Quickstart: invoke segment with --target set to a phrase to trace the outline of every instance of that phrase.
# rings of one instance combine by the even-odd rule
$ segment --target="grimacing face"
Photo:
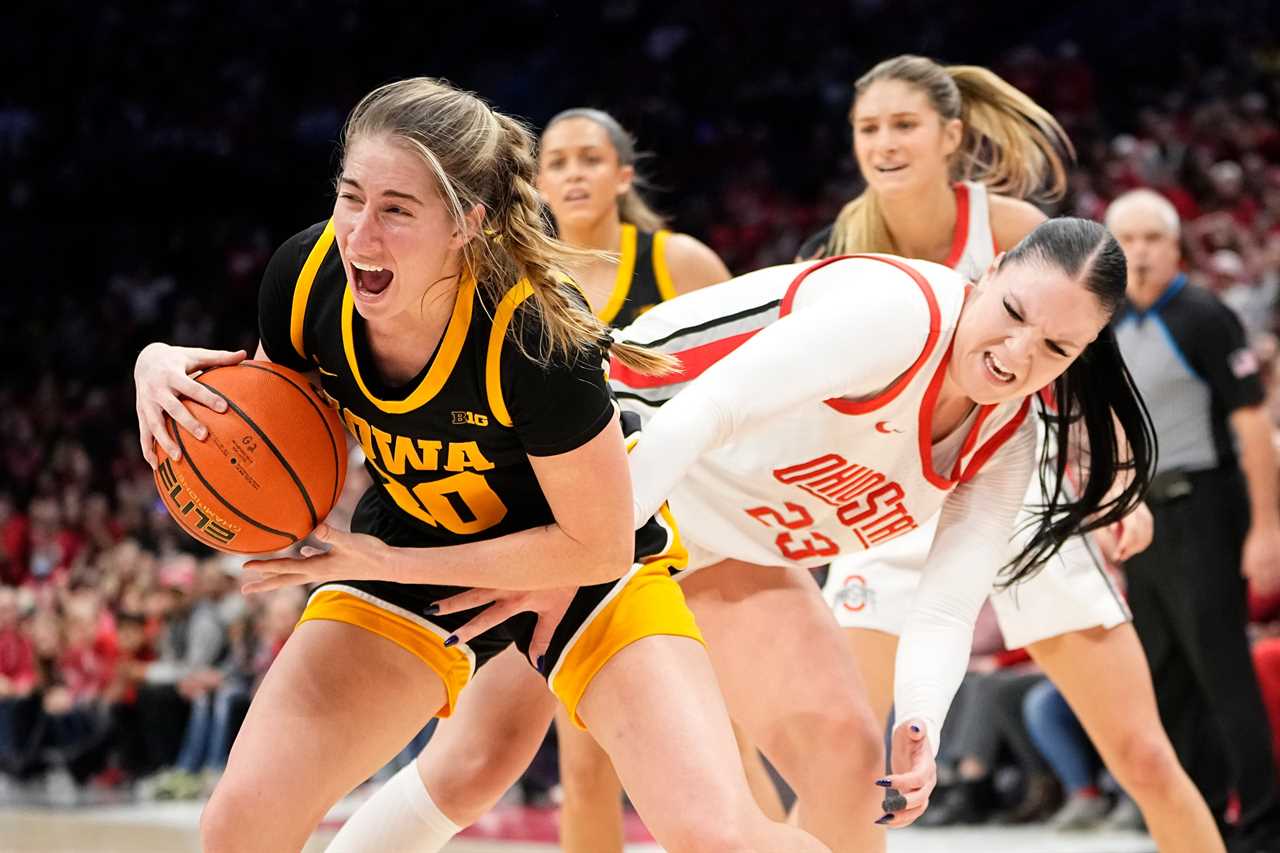
[[[871,84],[856,101],[851,119],[855,154],[861,172],[871,189],[882,195],[917,192],[950,178],[948,159],[961,143],[963,126],[959,119],[945,120],[932,105],[926,92],[913,84],[893,79],[883,79]]]
[[[543,135],[539,151],[537,187],[549,206],[560,228],[592,225],[605,217],[617,206],[618,198],[631,188],[635,168],[620,164],[619,156],[604,127],[588,118],[576,117],[555,122]]]
[[[424,293],[436,283],[459,272],[459,251],[467,239],[461,230],[457,228],[437,190],[435,178],[426,163],[406,145],[386,136],[356,139],[346,152],[333,213],[335,238],[353,296],[356,310],[371,324],[416,317]]]
[[[954,338],[949,377],[973,401],[982,405],[1001,403],[1037,392],[1059,377],[1098,335],[1110,319],[1098,299],[1082,285],[1051,266],[1033,260],[1006,264],[1000,257],[967,299]]]

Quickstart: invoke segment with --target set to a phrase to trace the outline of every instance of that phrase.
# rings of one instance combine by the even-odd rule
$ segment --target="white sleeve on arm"
[[[791,312],[768,326],[711,367],[668,402],[649,420],[629,458],[635,496],[637,526],[651,516],[701,455],[730,441],[736,432],[799,406],[837,397],[872,395],[887,386],[910,367],[925,346],[930,327],[930,309],[918,286],[898,270],[880,262],[864,261],[832,265],[812,274],[800,288]]]
[[[970,482],[958,486],[942,507],[938,529],[898,646],[895,667],[895,716],[899,723],[915,718],[923,721],[935,755],[938,751],[942,724],[967,668],[975,621],[1000,568],[1007,562],[1011,535],[1035,467],[1035,418],[1033,414]]]

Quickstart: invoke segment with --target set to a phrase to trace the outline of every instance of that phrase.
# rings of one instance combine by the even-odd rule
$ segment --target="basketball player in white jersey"
[[[1066,184],[1060,150],[1071,151],[1058,122],[1025,95],[984,68],[941,66],[925,57],[901,56],[877,65],[857,82],[851,113],[855,155],[868,187],[844,208],[833,226],[812,237],[800,252],[807,257],[882,250],[941,262],[976,281],[1000,253],[1023,239],[1045,216],[1024,200],[1048,185],[1047,195],[1059,195]],[[1087,537],[1075,537],[1032,580],[994,594],[992,600],[1007,646],[1027,649],[1068,700],[1117,781],[1134,797],[1161,851],[1215,851],[1223,845],[1204,800],[1179,764],[1159,718],[1147,663],[1122,596],[1113,586],[1098,546]],[[936,527],[936,518],[884,548],[834,560],[823,592],[856,655],[878,719],[886,719],[892,703],[895,651]],[[1146,547],[1151,537],[1150,512],[1142,505],[1114,529],[1097,531],[1108,557],[1119,561]],[[1042,504],[1041,483],[1036,479],[1027,493],[1028,505]],[[1053,465],[1045,469],[1048,489],[1054,488]]]
[[[1046,222],[991,268],[971,294],[959,274],[939,265],[876,255],[772,268],[671,300],[649,311],[622,334],[679,356],[685,369],[661,380],[649,380],[615,364],[612,382],[622,405],[649,418],[630,457],[638,512],[667,498],[692,559],[683,587],[706,637],[725,697],[743,728],[799,793],[799,824],[838,852],[884,849],[879,824],[906,825],[924,811],[932,785],[941,723],[965,669],[974,619],[1005,559],[1010,534],[1035,466],[1029,395],[1051,382],[1088,435],[1094,461],[1078,500],[1054,494],[1011,568],[1010,580],[1027,575],[1081,528],[1111,525],[1131,509],[1148,480],[1152,461],[1149,427],[1106,325],[1124,294],[1124,256],[1103,227],[1080,219]],[[807,570],[842,554],[882,546],[940,512],[942,517],[899,648],[894,775],[875,781],[883,765],[882,726],[871,710],[856,663]],[[469,784],[454,783],[446,773],[423,772],[430,801],[457,823],[472,820],[518,775],[525,730],[546,725],[552,704],[509,683],[485,693],[484,713],[455,720],[450,734],[424,751],[426,767],[467,766]],[[414,851],[439,850],[447,839],[415,832],[415,811],[380,791],[337,851],[374,850],[387,839],[417,839]],[[508,604],[501,593],[463,593],[441,611],[496,600],[497,619]],[[511,705],[506,716],[493,713],[500,699]]]

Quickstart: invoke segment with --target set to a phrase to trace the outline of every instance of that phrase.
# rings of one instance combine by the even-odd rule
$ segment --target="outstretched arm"
[[[943,720],[966,670],[976,617],[1008,555],[1009,543],[1035,464],[1035,425],[1029,417],[1019,430],[971,481],[961,485],[949,496],[941,512],[939,526],[916,596],[900,639],[896,661],[895,706],[899,722],[921,721],[936,755]]]

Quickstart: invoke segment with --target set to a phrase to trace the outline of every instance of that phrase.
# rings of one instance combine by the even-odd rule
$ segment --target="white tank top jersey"
[[[957,205],[957,216],[951,252],[944,265],[956,270],[967,281],[976,282],[986,271],[1000,250],[996,244],[990,220],[990,204],[986,186],[981,183],[969,181],[955,184],[953,188]]]
[[[964,279],[941,266],[874,254],[764,270],[656,307],[627,329],[627,338],[680,356],[683,371],[664,377],[641,376],[615,363],[610,378],[622,405],[646,416],[724,357],[800,306],[830,303],[832,286],[846,290],[844,302],[856,306],[867,298],[850,299],[849,288],[887,297],[907,310],[885,312],[891,327],[877,330],[877,337],[897,339],[885,346],[865,337],[859,347],[866,361],[894,352],[888,361],[900,368],[874,391],[859,375],[864,366],[856,362],[830,367],[812,362],[800,376],[780,377],[791,389],[787,403],[761,401],[769,417],[749,419],[744,434],[700,456],[670,493],[643,495],[644,471],[637,472],[639,512],[666,496],[684,535],[692,544],[712,553],[765,565],[820,566],[838,555],[856,552],[902,537],[936,514],[955,485],[971,480],[1027,417],[1028,400],[978,408],[969,421],[936,448],[931,441],[932,411],[950,359],[952,335],[967,291]],[[762,385],[748,390],[750,395],[776,397],[779,390]],[[856,331],[818,326],[813,334],[848,335]],[[824,370],[837,380],[826,384],[809,381]],[[821,358],[821,342],[810,338],[802,342]],[[794,391],[813,386],[808,400]]]
[[[692,552],[771,565],[818,566],[844,554],[872,560],[878,548],[892,551],[904,535],[919,544],[921,579],[899,641],[895,702],[900,720],[921,719],[937,752],[942,722],[965,671],[974,622],[1008,553],[1009,538],[1035,469],[1035,431],[1026,399],[980,409],[946,439],[932,445],[930,414],[949,361],[953,334],[968,291],[967,278],[942,265],[875,254],[765,269],[661,303],[616,336],[680,356],[683,370],[667,377],[642,376],[615,362],[610,381],[622,406],[640,414],[646,426],[629,458],[638,517],[646,518],[667,498]],[[994,245],[966,230],[955,260],[984,271],[994,254]],[[909,535],[926,521],[937,530],[923,539]],[[964,185],[965,207],[986,193]]]

